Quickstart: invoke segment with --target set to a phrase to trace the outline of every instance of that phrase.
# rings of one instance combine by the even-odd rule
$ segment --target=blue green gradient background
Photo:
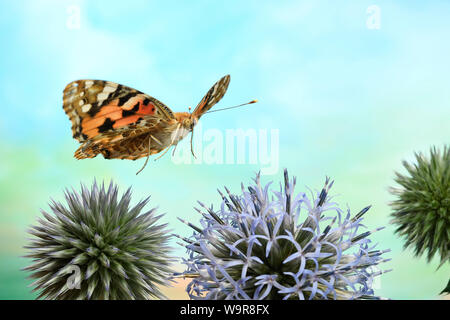
[[[0,104],[0,299],[32,299],[25,273],[19,270],[30,262],[23,258],[27,227],[34,223],[51,198],[62,200],[63,188],[90,182],[114,179],[123,189],[133,186],[135,202],[151,194],[150,206],[157,206],[174,232],[185,235],[191,232],[176,217],[196,222],[200,215],[192,209],[197,200],[217,205],[221,202],[215,188],[226,185],[233,191],[240,190],[240,182],[249,183],[259,165],[175,165],[168,156],[150,164],[139,176],[134,175],[143,162],[96,159],[78,161],[72,157],[78,144],[71,136],[70,123],[62,108],[62,90],[69,81],[83,78],[106,79],[128,85],[158,98],[176,111],[187,111],[187,106],[194,106],[213,83],[225,74],[232,74],[228,92],[218,107],[228,106],[257,98],[261,101],[255,105],[210,115],[202,119],[203,129],[279,129],[279,170],[277,174],[263,177],[263,181],[281,181],[284,166],[299,179],[297,191],[305,191],[306,186],[319,190],[327,174],[336,181],[332,191],[343,208],[348,205],[355,213],[368,204],[373,206],[365,218],[368,229],[386,225],[386,229],[372,236],[381,248],[392,248],[387,256],[393,260],[383,266],[394,270],[382,276],[376,294],[393,299],[436,299],[448,280],[450,269],[448,264],[437,271],[438,259],[427,264],[424,258],[415,258],[411,250],[402,251],[403,240],[394,235],[394,228],[389,222],[391,196],[387,188],[393,184],[394,171],[402,171],[401,160],[413,160],[413,151],[427,151],[431,145],[441,146],[449,142],[450,132],[449,120],[450,28],[450,3],[446,1],[237,1],[34,1],[0,1]],[[369,30],[366,26],[368,5],[377,4],[381,10],[381,30]],[[81,11],[80,29],[66,28],[69,5],[78,5]],[[174,255],[183,256],[185,251],[174,242]]]

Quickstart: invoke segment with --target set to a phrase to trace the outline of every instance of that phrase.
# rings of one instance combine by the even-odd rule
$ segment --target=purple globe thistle
[[[202,228],[179,219],[194,229],[194,234],[189,238],[178,237],[185,241],[190,258],[183,260],[188,269],[181,275],[193,278],[186,290],[192,299],[377,299],[372,288],[372,282],[375,277],[387,271],[373,270],[375,266],[391,259],[382,259],[382,254],[391,250],[376,250],[367,237],[382,227],[373,231],[359,232],[364,227],[361,223],[362,217],[371,207],[365,208],[352,218],[348,209],[346,214],[329,198],[328,193],[333,183],[327,177],[324,188],[314,197],[308,198],[305,193],[294,194],[296,179],[290,181],[286,169],[284,175],[285,181],[279,192],[269,192],[270,183],[262,188],[259,173],[254,180],[255,184],[245,189],[242,184],[242,195],[232,195],[226,187],[227,197],[219,191],[223,201],[220,210],[216,212],[199,202],[203,210],[195,209],[204,216],[200,221]]]

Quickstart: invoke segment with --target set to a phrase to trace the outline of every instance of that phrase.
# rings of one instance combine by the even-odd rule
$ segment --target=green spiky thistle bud
[[[449,250],[450,246],[450,148],[446,145],[442,153],[434,147],[430,149],[430,157],[426,158],[422,153],[415,153],[417,163],[413,164],[403,161],[403,164],[409,175],[396,174],[395,180],[402,188],[391,188],[391,193],[398,197],[391,204],[393,211],[393,223],[397,225],[396,233],[407,239],[403,247],[415,247],[415,256],[421,256],[427,250],[427,257],[428,263],[438,252],[441,260],[439,267],[450,260]]]
[[[167,244],[169,237],[164,225],[155,224],[161,216],[155,216],[155,209],[140,214],[150,198],[148,198],[129,208],[131,197],[131,187],[118,199],[118,188],[111,182],[107,191],[103,185],[99,188],[95,181],[90,191],[81,184],[81,195],[75,191],[65,190],[66,206],[55,201],[50,204],[53,215],[42,210],[43,218],[38,219],[38,224],[31,227],[28,232],[34,237],[25,248],[32,251],[25,256],[33,259],[33,264],[23,269],[32,272],[30,278],[37,279],[30,286],[34,287],[33,291],[39,291],[38,298],[51,299],[137,299],[166,298],[157,287],[168,284],[168,279],[172,273],[169,267],[171,260],[168,255],[170,249]]]
[[[450,280],[449,280],[446,287],[442,290],[443,291],[439,293],[441,294],[446,294],[444,295],[450,294]]]

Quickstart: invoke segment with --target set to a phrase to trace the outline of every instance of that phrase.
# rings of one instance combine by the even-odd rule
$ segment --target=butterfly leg
[[[176,129],[175,134],[173,136],[172,140],[170,144],[166,149],[159,157],[155,159],[155,161],[159,159],[166,154],[172,145],[174,145],[175,139],[175,137],[177,137],[178,132],[180,128],[180,125],[178,125]]]
[[[174,156],[176,149],[178,144],[176,144],[174,150],[173,148],[172,156]]]
[[[151,154],[151,143],[152,135],[150,135],[149,140],[148,153],[147,157],[143,166],[136,174],[137,175],[145,168],[148,162],[149,158]]]
[[[146,166],[148,162],[149,158],[151,154],[151,139],[152,139],[158,143],[160,145],[162,145],[162,143],[156,138],[152,135],[150,135],[149,139],[149,143],[148,154],[145,162],[143,166],[136,174],[136,175],[140,173]]]
[[[192,130],[190,143],[191,147],[191,152],[195,159],[196,159],[196,157],[193,150],[193,128]]]

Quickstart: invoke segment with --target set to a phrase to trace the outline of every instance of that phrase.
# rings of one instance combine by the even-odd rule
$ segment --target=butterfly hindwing
[[[130,125],[130,126],[118,129],[114,132],[103,134],[97,139],[93,140],[89,140],[82,144],[75,152],[75,159],[94,158],[99,153],[103,154],[104,158],[109,159],[115,158],[122,159],[128,159],[135,160],[147,155],[149,151],[153,150],[152,154],[160,151],[155,149],[159,146],[154,144],[150,150],[149,149],[149,137],[164,129],[165,125],[153,124],[146,127],[138,127],[134,124]]]
[[[193,115],[199,118],[213,106],[220,101],[226,92],[230,81],[230,77],[231,76],[227,75],[223,77],[213,85],[194,110]]]
[[[126,132],[129,137],[132,132],[140,132],[145,131],[145,127],[151,127],[153,123],[162,120],[172,120],[174,116],[171,110],[161,102],[154,98],[132,88],[112,82],[99,80],[78,80],[68,84],[64,90],[63,107],[72,122],[72,127],[73,137],[82,143],[92,139],[101,139],[107,136],[119,139],[123,137],[119,132]]]

